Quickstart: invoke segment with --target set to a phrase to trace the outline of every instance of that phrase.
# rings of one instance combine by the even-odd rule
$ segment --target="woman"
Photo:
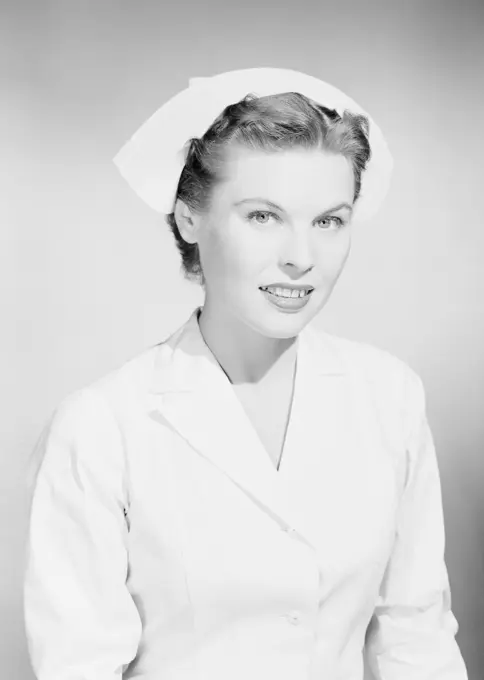
[[[356,103],[331,86],[304,74],[276,69],[250,69],[194,81],[146,122],[116,158],[119,169],[144,201],[166,216],[181,253],[185,274],[203,284],[205,301],[172,336],[62,402],[36,448],[24,593],[26,627],[32,664],[39,680],[113,680],[120,677],[146,680],[363,680],[365,661],[379,680],[466,680],[466,669],[455,640],[458,624],[451,610],[449,581],[444,558],[444,530],[438,465],[427,421],[421,379],[405,364],[380,350],[319,332],[310,324],[326,303],[349,255],[352,226],[372,216],[384,197],[392,163],[380,130]]]

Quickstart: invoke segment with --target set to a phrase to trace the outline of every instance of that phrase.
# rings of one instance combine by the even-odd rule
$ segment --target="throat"
[[[261,390],[277,380],[279,376],[293,372],[296,356],[296,337],[290,338],[269,338],[262,336],[247,326],[243,327],[233,319],[213,319],[203,311],[199,316],[199,328],[205,343],[233,385],[245,385],[255,387]]]

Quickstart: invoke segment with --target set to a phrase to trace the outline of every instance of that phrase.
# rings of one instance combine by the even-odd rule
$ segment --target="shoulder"
[[[323,332],[319,334],[321,342],[330,347],[343,367],[343,372],[350,382],[352,391],[364,417],[374,421],[389,452],[393,452],[399,475],[407,475],[409,460],[416,459],[423,427],[427,423],[425,390],[419,374],[406,362],[395,355],[372,344],[348,339]],[[402,448],[409,453],[401,456]]]
[[[401,358],[390,352],[372,344],[347,338],[318,330],[314,333],[319,339],[322,347],[329,348],[347,375],[354,380],[369,384],[373,391],[384,400],[397,401],[400,406],[408,404],[422,408],[424,404],[424,389],[421,377],[416,370]]]
[[[406,362],[394,354],[375,345],[365,342],[351,339],[316,329],[314,333],[323,345],[329,346],[343,363],[347,369],[358,373],[363,377],[372,380],[381,375],[410,375],[418,377],[414,369]]]
[[[92,427],[97,426],[105,428],[109,424],[113,425],[116,421],[116,414],[134,403],[144,395],[149,386],[154,364],[158,351],[159,345],[155,345],[135,355],[117,367],[108,371],[95,380],[70,392],[59,401],[52,414],[49,423],[49,428],[60,429],[66,432],[76,432],[88,425]]]
[[[74,390],[61,399],[46,421],[27,462],[27,483],[29,488],[33,485],[42,466],[46,475],[53,479],[65,474],[70,467],[89,469],[98,477],[104,479],[117,478],[113,471],[122,469],[124,457],[124,446],[121,421],[123,414],[132,413],[133,407],[149,380],[158,345],[140,353],[91,383]]]

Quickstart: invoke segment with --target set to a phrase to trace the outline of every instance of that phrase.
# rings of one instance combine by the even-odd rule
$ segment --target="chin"
[[[296,313],[287,313],[269,310],[264,310],[259,314],[257,319],[252,318],[248,323],[255,331],[268,338],[281,339],[288,339],[296,336],[311,322],[315,315],[314,309],[309,305]]]
[[[265,310],[261,315],[262,322],[261,324],[265,329],[265,333],[261,328],[260,332],[269,337],[284,339],[297,336],[305,327],[313,321],[316,317],[325,307],[331,294],[331,291],[327,292],[319,299],[313,299],[303,308],[295,313],[287,313],[276,310]]]

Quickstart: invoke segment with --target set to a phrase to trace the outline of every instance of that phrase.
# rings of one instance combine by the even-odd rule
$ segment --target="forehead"
[[[237,146],[227,149],[224,165],[224,178],[219,187],[219,200],[235,202],[253,197],[262,197],[288,208],[298,208],[302,203],[310,209],[313,204],[318,211],[327,205],[343,202],[353,203],[354,177],[351,162],[341,154],[335,154],[323,150],[298,148],[269,152],[253,150]]]

